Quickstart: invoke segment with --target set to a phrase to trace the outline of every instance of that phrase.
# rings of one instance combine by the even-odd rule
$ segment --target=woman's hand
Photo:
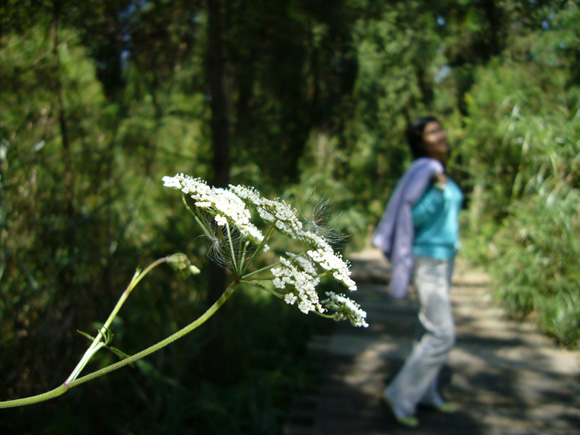
[[[434,186],[442,191],[444,190],[447,182],[447,176],[443,173],[441,174],[437,174],[433,176]]]
[[[433,181],[436,183],[446,184],[447,180],[447,176],[443,173],[441,174],[437,174],[433,176]]]

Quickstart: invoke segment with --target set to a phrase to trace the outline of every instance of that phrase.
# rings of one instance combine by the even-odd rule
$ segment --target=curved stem
[[[328,270],[326,271],[325,271],[317,275],[316,274],[316,278],[322,278],[331,274],[333,272],[329,270]]]
[[[315,314],[321,317],[329,319],[336,319],[336,314],[327,314],[321,313],[317,311],[313,311]]]
[[[134,355],[101,369],[77,379],[64,384],[48,392],[38,395],[20,399],[0,402],[0,409],[28,405],[45,401],[58,397],[72,388],[99,377],[132,363],[157,351],[175,341],[181,338],[206,322],[227,300],[233,293],[238,286],[238,282],[233,282],[216,302],[200,317],[185,327],[165,339]]]
[[[207,321],[227,300],[235,290],[238,284],[237,282],[233,282],[213,305],[202,315],[197,319],[185,327],[163,340],[154,345],[116,363],[73,381],[68,385],[72,387],[79,385],[134,362],[157,351],[188,334]]]
[[[25,398],[12,400],[8,401],[0,402],[0,408],[9,408],[28,405],[31,404],[43,402],[60,396],[67,392],[71,388],[63,383],[62,385],[52,390],[38,395],[32,396]]]
[[[149,272],[162,263],[169,261],[169,257],[162,257],[151,264],[142,272],[137,271],[134,275],[125,291],[123,293],[113,310],[88,349],[83,356],[83,357],[64,383],[67,384],[76,379],[80,374],[89,361],[94,355],[103,345],[101,342],[112,322],[118,313],[131,292]]]

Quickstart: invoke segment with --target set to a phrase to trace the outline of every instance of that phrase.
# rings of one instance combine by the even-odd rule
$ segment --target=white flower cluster
[[[353,291],[357,290],[356,282],[350,278],[350,271],[347,263],[337,254],[331,249],[320,248],[316,250],[309,250],[307,253],[312,259],[324,269],[332,272],[334,278],[345,285],[349,290]]]
[[[301,234],[303,225],[298,216],[296,210],[280,199],[272,200],[263,197],[256,189],[238,185],[230,185],[230,190],[257,210],[261,218],[270,223],[275,223],[276,228],[284,234],[292,238],[296,238]]]
[[[286,254],[291,260],[294,263],[298,266],[305,272],[310,275],[315,277],[319,274],[314,264],[310,259],[290,252],[286,252]]]
[[[366,313],[353,301],[342,295],[327,292],[328,298],[321,303],[316,288],[320,281],[318,269],[327,272],[353,292],[357,289],[356,283],[350,277],[349,263],[334,251],[326,239],[319,234],[305,229],[295,209],[280,199],[272,200],[262,197],[256,189],[240,186],[229,185],[229,189],[212,188],[200,179],[180,174],[173,177],[163,177],[165,186],[180,190],[194,199],[196,206],[204,209],[213,216],[217,225],[223,226],[231,222],[246,238],[258,245],[264,240],[264,236],[251,222],[251,215],[247,206],[255,209],[264,221],[274,225],[275,229],[287,236],[302,243],[306,248],[305,253],[298,255],[287,253],[288,258],[280,257],[280,265],[270,269],[274,277],[272,283],[276,288],[282,290],[284,300],[289,304],[296,304],[302,313],[317,312],[322,314],[327,311],[323,304],[334,313],[333,317],[338,320],[349,319],[354,326],[368,326],[365,321]]]
[[[213,216],[216,222],[220,226],[224,226],[229,221],[246,237],[254,244],[260,244],[264,237],[258,228],[251,223],[251,215],[244,202],[235,194],[226,189],[212,187],[207,185],[205,181],[182,174],[178,174],[173,177],[163,176],[164,186],[180,190],[184,193],[190,195],[195,201],[195,206],[204,209]]]
[[[229,185],[231,190],[250,205],[256,208],[260,216],[268,222],[276,222],[276,228],[284,234],[290,237],[301,241],[313,249],[309,250],[308,254],[313,261],[320,265],[324,270],[331,271],[335,279],[342,283],[351,291],[356,291],[357,287],[355,281],[350,278],[349,264],[336,254],[328,242],[322,237],[312,232],[304,230],[301,222],[297,215],[296,210],[292,208],[284,202],[280,200],[270,200],[263,197],[254,189],[243,186],[235,186]]]
[[[281,266],[274,267],[270,270],[274,276],[273,284],[276,288],[284,290],[291,290],[285,294],[284,299],[287,303],[292,305],[298,301],[298,307],[302,312],[306,314],[313,310],[323,314],[324,310],[319,301],[318,293],[316,291],[316,287],[319,283],[319,279],[312,276],[305,272],[300,270],[286,258],[280,257]]]
[[[357,303],[341,294],[340,295],[330,292],[326,292],[327,297],[329,298],[321,302],[329,309],[336,312],[335,320],[349,320],[353,326],[360,327],[368,327],[369,325],[366,321],[367,313],[363,310],[360,307]]]

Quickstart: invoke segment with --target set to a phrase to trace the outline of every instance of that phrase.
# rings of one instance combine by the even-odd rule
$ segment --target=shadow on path
[[[394,375],[410,351],[417,311],[414,294],[402,301],[391,300],[386,291],[389,275],[388,265],[380,252],[372,249],[352,256],[353,276],[360,287],[354,297],[368,313],[369,329],[354,328],[344,323],[337,323],[329,335],[315,337],[310,344],[310,357],[320,371],[319,382],[297,397],[284,431],[284,435],[365,435],[391,433],[430,434],[580,434],[580,353],[560,349],[536,331],[532,325],[509,320],[501,309],[493,304],[487,276],[459,262],[451,291],[457,328],[457,344],[451,353],[449,362],[442,371],[440,383],[443,394],[459,408],[454,415],[445,415],[421,408],[418,413],[421,423],[420,428],[408,429],[396,425],[381,403],[381,393],[389,379]]]

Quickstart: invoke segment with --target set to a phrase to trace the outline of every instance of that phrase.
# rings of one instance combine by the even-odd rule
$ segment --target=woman
[[[414,120],[408,130],[408,139],[414,160],[397,185],[389,202],[384,216],[373,237],[373,244],[382,250],[392,264],[391,294],[398,299],[404,297],[411,278],[418,296],[420,307],[418,317],[424,332],[400,371],[384,392],[384,399],[398,422],[407,426],[416,426],[419,422],[415,415],[418,403],[431,406],[443,412],[451,412],[455,409],[441,397],[437,390],[438,375],[455,341],[454,323],[449,293],[455,254],[459,244],[459,232],[458,217],[463,199],[462,191],[445,172],[445,163],[448,151],[446,134],[439,121],[431,116]]]

